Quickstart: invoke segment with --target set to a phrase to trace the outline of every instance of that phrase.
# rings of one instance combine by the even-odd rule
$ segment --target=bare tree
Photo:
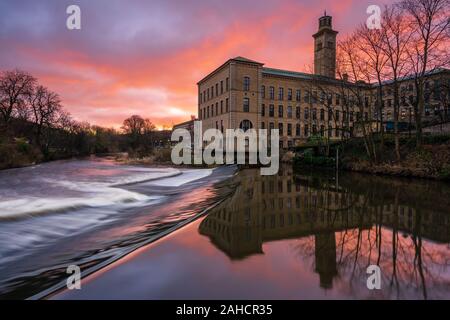
[[[15,70],[2,72],[0,76],[0,114],[5,125],[7,128],[15,112],[19,112],[22,113],[26,101],[30,96],[36,83],[36,79],[27,73],[17,69]]]
[[[389,78],[391,79],[394,99],[393,104],[394,126],[395,150],[397,161],[401,159],[400,153],[399,132],[398,125],[400,104],[399,93],[399,83],[403,77],[407,74],[407,61],[406,57],[407,53],[407,47],[411,39],[412,33],[411,33],[406,19],[402,11],[396,6],[386,6],[383,13],[382,26],[382,34],[383,40],[382,49],[387,58],[387,62]]]
[[[46,88],[40,85],[35,88],[35,89],[29,100],[32,111],[32,122],[34,123],[36,134],[35,132],[36,142],[45,152],[47,150],[48,144],[43,143],[42,138],[43,130],[55,126],[59,114],[62,108],[61,103],[59,96],[55,93],[50,91]]]
[[[376,100],[375,98],[377,113],[377,123],[379,123],[380,137],[380,153],[383,154],[384,140],[383,106],[382,101],[383,80],[388,59],[382,48],[383,44],[383,34],[381,29],[369,29],[366,24],[362,24],[356,31],[358,39],[356,45],[361,52],[367,65],[368,72],[370,73],[370,83],[373,78],[377,84],[376,95]]]
[[[368,85],[371,79],[370,73],[365,59],[361,56],[362,52],[357,47],[360,40],[358,33],[354,34],[339,42],[338,47],[338,56],[339,63],[338,74],[341,78],[341,84],[344,90],[348,92],[349,99],[346,101],[349,107],[350,118],[352,118],[354,108],[356,107],[356,122],[354,122],[353,128],[359,128],[362,132],[364,144],[368,158],[372,161],[377,161],[377,154],[373,138],[372,126],[367,124],[369,116],[365,117],[366,111],[368,116],[369,100],[367,93],[370,88]],[[344,93],[345,97],[348,95]]]
[[[413,32],[411,40],[409,44],[407,53],[410,61],[412,74],[413,73],[416,92],[416,98],[413,102],[416,126],[416,145],[420,147],[422,139],[422,117],[425,103],[424,94],[424,85],[426,76],[428,70],[449,64],[449,50],[448,48],[450,20],[448,13],[450,9],[450,0],[403,0],[399,5],[408,15],[410,27]]]

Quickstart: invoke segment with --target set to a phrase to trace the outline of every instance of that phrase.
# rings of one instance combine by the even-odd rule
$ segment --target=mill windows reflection
[[[334,280],[365,282],[366,276],[365,270],[369,264],[379,264],[385,275],[383,281],[386,286],[398,291],[407,288],[411,281],[426,299],[428,286],[437,286],[450,294],[450,254],[446,245],[450,242],[450,199],[443,197],[437,204],[429,194],[450,194],[450,187],[442,191],[443,185],[430,182],[411,182],[404,180],[346,174],[340,177],[337,185],[333,175],[294,173],[291,168],[283,168],[276,176],[259,176],[259,169],[245,169],[235,176],[236,189],[233,195],[210,212],[200,225],[199,232],[209,237],[214,245],[235,261],[256,254],[263,254],[263,243],[277,240],[296,239],[296,244],[292,249],[295,254],[312,261],[312,267],[319,277],[319,285],[323,288],[333,288]]]

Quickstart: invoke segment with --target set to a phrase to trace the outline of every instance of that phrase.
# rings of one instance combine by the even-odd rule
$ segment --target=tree
[[[60,98],[56,93],[50,91],[41,85],[38,85],[30,96],[29,102],[32,112],[32,121],[35,127],[35,132],[36,144],[41,147],[42,151],[45,153],[48,148],[48,143],[43,143],[42,138],[44,129],[50,128],[56,125],[58,119],[58,115],[62,109]]]
[[[150,150],[153,146],[152,141],[152,133],[155,129],[155,127],[149,119],[145,119],[138,115],[134,115],[124,120],[122,128],[125,134],[129,136],[130,140],[131,149],[135,150],[140,149],[145,152]]]
[[[407,47],[411,39],[412,34],[410,31],[408,23],[402,11],[396,6],[386,6],[382,18],[382,49],[387,58],[387,63],[389,78],[391,79],[394,98],[393,105],[394,120],[395,150],[397,161],[400,161],[400,149],[398,123],[400,106],[399,91],[399,81],[408,74],[407,65]]]
[[[356,33],[358,40],[356,44],[358,48],[362,53],[362,55],[367,64],[367,68],[370,75],[370,83],[373,78],[377,84],[376,99],[375,99],[377,114],[377,123],[379,123],[380,137],[380,152],[382,156],[384,145],[384,127],[382,95],[383,87],[383,79],[386,71],[387,57],[383,50],[383,34],[381,29],[369,29],[366,24],[362,24],[356,31]]]
[[[416,93],[416,98],[413,102],[416,126],[416,145],[420,147],[422,139],[422,116],[424,109],[425,99],[424,84],[428,69],[449,65],[449,51],[448,47],[450,23],[450,19],[448,12],[450,5],[450,0],[403,0],[399,6],[408,16],[409,25],[412,30],[412,36],[407,52],[415,85]]]
[[[15,70],[2,72],[0,76],[0,114],[4,124],[7,128],[15,112],[23,115],[24,105],[33,92],[34,87],[36,83],[36,79],[27,73],[17,69]]]
[[[344,97],[348,96],[350,98],[343,104],[349,107],[350,111],[350,119],[352,116],[353,110],[356,106],[356,122],[354,122],[353,128],[360,128],[362,133],[365,148],[368,158],[372,161],[377,161],[377,154],[373,138],[373,134],[371,124],[367,125],[368,115],[366,120],[364,115],[369,113],[369,97],[367,94],[369,87],[366,83],[370,83],[371,77],[370,70],[366,61],[362,56],[362,51],[357,49],[360,41],[359,33],[355,33],[338,43],[338,49],[339,63],[338,74],[341,75],[341,85],[344,90]],[[344,74],[346,75],[344,80]]]

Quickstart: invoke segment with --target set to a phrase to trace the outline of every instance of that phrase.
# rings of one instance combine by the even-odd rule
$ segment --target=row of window
[[[229,112],[229,98],[226,98],[224,104],[224,100],[221,100],[220,103],[218,102],[215,103],[210,106],[205,107],[202,109],[200,109],[199,119],[205,119],[216,116],[220,114],[227,113]]]
[[[300,137],[302,136],[307,137],[318,134],[322,136],[335,137],[342,137],[346,134],[351,134],[353,127],[348,128],[343,126],[342,128],[338,126],[334,128],[330,125],[327,127],[323,125],[318,126],[314,124],[310,127],[307,123],[303,127],[303,134],[302,132],[300,124],[295,124],[295,136]],[[293,126],[290,122],[286,125],[282,123],[278,123],[279,136],[284,136],[284,128],[286,127],[286,136],[294,136],[293,131]],[[269,135],[271,130],[275,129],[275,125],[274,122],[269,122],[269,127],[267,128],[265,122],[261,122],[261,129],[268,129]]]
[[[317,120],[317,109],[304,108],[304,119],[306,120],[310,118],[310,112],[312,120]],[[340,117],[341,113],[340,110],[335,110],[335,112],[328,110],[328,120],[333,120],[340,121]],[[345,121],[349,120],[354,122],[354,112],[352,111],[348,112],[344,111],[342,113],[342,120]],[[270,104],[268,110],[268,117],[275,117],[275,108],[273,104]],[[278,109],[278,117],[283,119],[284,115],[284,106],[279,104]],[[295,111],[295,119],[301,119],[301,108],[296,106]],[[325,116],[326,112],[325,109],[320,109],[319,118],[321,121],[325,121]],[[287,118],[293,118],[293,109],[290,105],[287,108]],[[262,104],[261,111],[261,116],[266,117],[266,108],[265,104]],[[356,112],[356,117],[357,121],[362,120],[362,115],[360,112]],[[369,116],[368,112],[364,112],[364,120],[367,121],[369,120]]]
[[[222,80],[209,88],[208,88],[202,92],[201,92],[199,97],[200,103],[203,103],[212,99],[215,97],[217,97],[225,92],[228,92],[230,87],[229,83],[229,79],[228,77],[224,80],[226,81]]]

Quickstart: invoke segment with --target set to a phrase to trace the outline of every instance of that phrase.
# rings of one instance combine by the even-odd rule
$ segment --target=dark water
[[[224,167],[212,170],[205,169],[150,168],[121,165],[107,159],[94,158],[82,161],[59,161],[21,169],[8,170],[0,172],[0,299],[28,298],[64,281],[67,277],[66,270],[69,265],[76,264],[87,274],[107,263],[118,258],[155,239],[195,217],[207,208],[227,196],[231,190],[220,182],[231,176],[235,171],[235,167]]]
[[[315,171],[295,172],[285,167],[278,176],[261,177],[258,170],[249,169],[241,171],[229,181],[236,186],[233,194],[204,217],[113,265],[107,271],[98,273],[87,279],[81,290],[65,291],[54,297],[58,299],[118,299],[374,299],[450,299],[450,185],[441,182],[390,178],[347,173],[341,173],[337,180],[334,173],[327,174]],[[368,265],[379,265],[381,273],[381,290],[367,289]]]

